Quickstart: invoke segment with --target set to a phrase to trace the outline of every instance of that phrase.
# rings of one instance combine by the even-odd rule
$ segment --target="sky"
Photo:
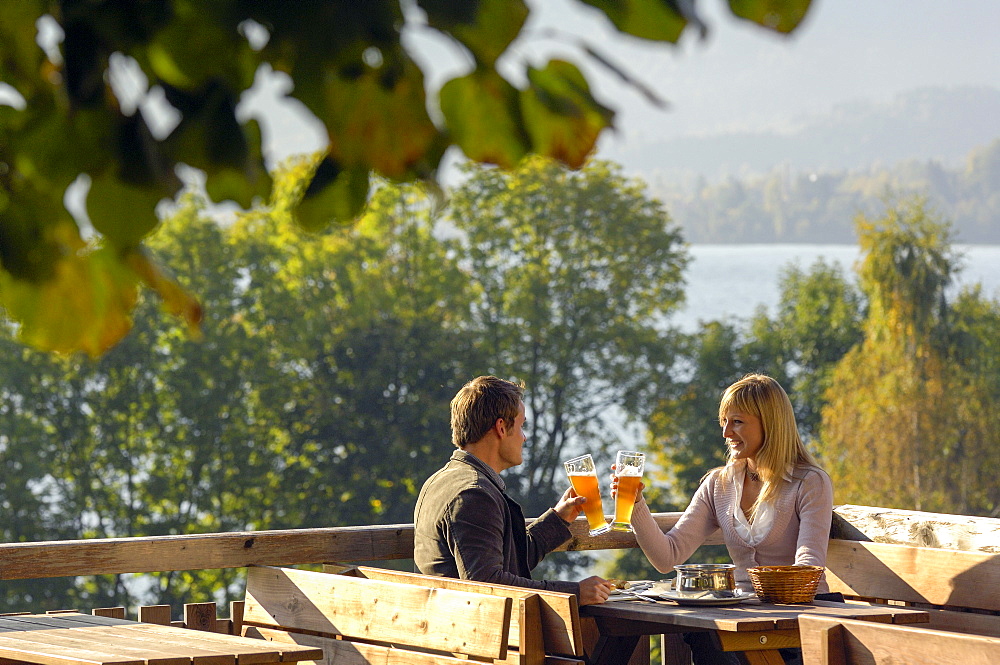
[[[790,129],[809,116],[827,113],[837,105],[860,101],[887,101],[900,93],[929,86],[973,85],[1000,88],[1000,2],[993,0],[815,0],[802,26],[790,36],[780,36],[731,15],[724,0],[703,1],[696,3],[711,31],[705,40],[689,29],[678,45],[658,44],[618,34],[600,12],[575,0],[528,0],[533,14],[521,37],[505,55],[500,68],[517,84],[516,70],[526,62],[540,66],[550,57],[566,57],[584,68],[597,99],[617,110],[616,130],[602,135],[598,154],[613,157],[631,142],[730,132]],[[322,147],[325,140],[317,120],[305,118],[298,103],[279,99],[290,87],[287,81],[261,76],[260,85],[245,95],[244,113],[262,117],[268,154],[274,159]],[[424,29],[406,33],[404,42],[426,71],[428,88],[433,92],[448,78],[465,72],[469,60],[446,40]],[[636,91],[619,83],[612,74],[589,61],[575,44],[582,38],[670,102],[669,111],[656,108]]]
[[[658,45],[614,34],[595,10],[574,11],[575,1],[546,0],[535,3],[540,23],[580,30],[672,103],[667,113],[654,109],[637,94],[617,86],[605,75],[598,74],[597,92],[611,91],[607,98],[619,109],[619,121],[625,141],[640,136],[659,138],[789,126],[804,115],[827,112],[837,104],[865,99],[886,101],[901,92],[927,86],[981,85],[1000,88],[1000,3],[995,0],[958,0],[948,3],[926,0],[815,0],[802,26],[790,36],[777,35],[731,16],[722,0],[697,3],[712,31],[704,41],[689,29],[678,46]]]

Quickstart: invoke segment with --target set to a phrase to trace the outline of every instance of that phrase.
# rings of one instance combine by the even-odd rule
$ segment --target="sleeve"
[[[530,568],[534,569],[547,554],[571,538],[569,527],[555,511],[550,508],[542,515],[527,526],[527,561]]]
[[[505,532],[504,522],[505,506],[497,502],[497,498],[482,488],[474,487],[461,491],[450,506],[451,513],[449,541],[453,550],[460,578],[491,583],[542,589],[579,594],[579,584],[574,582],[539,580],[519,576],[506,570],[504,564],[504,548]]]
[[[674,566],[685,562],[694,552],[719,527],[711,494],[714,474],[702,482],[687,508],[673,528],[666,533],[661,531],[653,518],[644,498],[637,503],[633,511],[632,522],[637,541],[650,563],[661,573],[671,572]]]
[[[820,469],[811,469],[802,481],[796,501],[796,508],[799,519],[799,530],[796,543],[795,564],[825,566],[832,520],[833,500],[832,482],[827,474]]]

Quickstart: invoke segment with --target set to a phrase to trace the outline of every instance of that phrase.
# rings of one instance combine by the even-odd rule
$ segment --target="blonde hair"
[[[763,435],[762,444],[754,459],[757,472],[763,482],[763,486],[753,507],[753,511],[776,495],[782,482],[791,481],[793,468],[800,465],[818,466],[816,460],[806,448],[798,432],[793,409],[790,400],[781,385],[771,377],[760,374],[748,374],[727,388],[723,394],[719,408],[720,425],[724,425],[724,418],[728,412],[734,411],[753,415],[760,420]],[[722,472],[727,480],[733,478],[736,468],[735,451],[730,451],[730,457]]]

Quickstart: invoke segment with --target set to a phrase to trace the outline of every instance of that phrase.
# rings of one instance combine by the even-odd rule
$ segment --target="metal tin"
[[[685,564],[675,566],[676,576],[675,589],[679,596],[691,598],[713,597],[733,597],[735,588],[735,564]]]

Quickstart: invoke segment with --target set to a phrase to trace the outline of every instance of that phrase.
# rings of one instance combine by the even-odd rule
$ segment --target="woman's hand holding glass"
[[[643,486],[642,479],[645,455],[639,452],[629,451],[619,451],[616,456],[616,460],[613,466],[614,476],[612,480],[613,494],[615,498],[615,517],[610,529],[616,531],[632,532],[631,517],[634,504],[637,502]]]
[[[612,473],[610,480],[611,495],[614,500],[617,500],[619,479],[615,472],[616,470],[616,465],[612,464],[611,467]],[[635,496],[635,504],[642,498],[642,492],[645,486],[640,480],[638,489]]]
[[[611,464],[611,499],[618,499],[618,476],[614,475],[615,465]],[[640,480],[639,483],[639,491],[635,493],[635,501],[637,504],[642,497],[642,490],[646,489],[646,484]]]

